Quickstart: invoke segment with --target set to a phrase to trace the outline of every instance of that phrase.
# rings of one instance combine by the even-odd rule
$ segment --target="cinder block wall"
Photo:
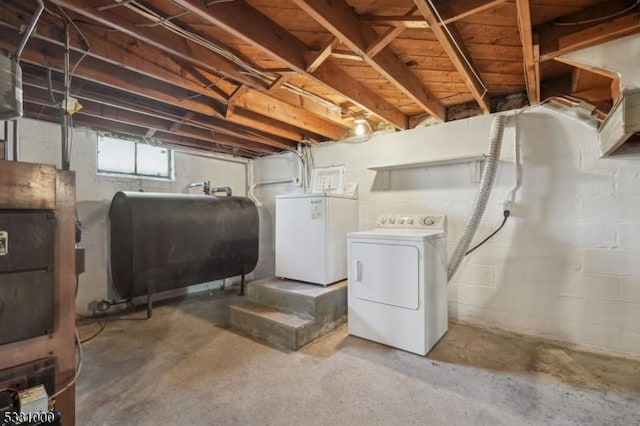
[[[640,157],[621,159],[599,159],[596,129],[543,107],[537,107],[519,115],[505,131],[501,161],[491,199],[474,241],[479,242],[502,221],[502,202],[515,183],[514,159],[516,138],[520,146],[522,186],[517,192],[513,216],[502,231],[487,244],[467,257],[449,285],[449,312],[450,318],[559,340],[590,348],[640,357],[640,204]],[[316,165],[346,164],[348,181],[358,182],[360,187],[360,230],[374,228],[376,215],[388,213],[430,213],[447,215],[449,220],[449,254],[453,251],[471,211],[478,184],[471,182],[471,169],[465,164],[394,171],[387,182],[369,166],[486,153],[491,115],[379,136],[363,144],[332,144],[315,149]],[[269,167],[269,162],[264,160],[256,167]]]

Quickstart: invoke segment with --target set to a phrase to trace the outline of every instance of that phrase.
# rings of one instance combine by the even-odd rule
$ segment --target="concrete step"
[[[248,299],[230,307],[231,317],[230,322],[232,328],[278,346],[296,350],[346,322],[347,314],[347,282],[345,281],[325,287],[279,278],[272,278],[248,283]]]
[[[331,321],[347,314],[347,281],[342,281],[326,287],[291,280],[276,278],[252,281],[248,286],[248,295],[250,300],[281,310],[294,313],[307,318],[313,318],[323,321]]]
[[[232,328],[273,344],[290,349],[296,350],[312,340],[310,332],[316,322],[314,319],[304,318],[293,313],[284,311],[257,303],[250,300],[246,300],[240,303],[230,306],[230,324]]]

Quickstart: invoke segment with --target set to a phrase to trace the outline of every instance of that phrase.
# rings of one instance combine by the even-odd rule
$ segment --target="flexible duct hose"
[[[504,116],[496,116],[493,120],[490,132],[489,154],[485,161],[485,165],[481,180],[479,189],[474,202],[473,210],[466,228],[456,247],[448,266],[448,280],[451,280],[466,253],[473,238],[484,213],[492,189],[499,158],[501,149],[502,139],[504,128],[507,118]]]

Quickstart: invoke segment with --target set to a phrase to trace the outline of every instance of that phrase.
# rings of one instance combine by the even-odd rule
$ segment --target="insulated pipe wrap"
[[[485,161],[485,165],[480,184],[480,187],[475,199],[473,209],[466,228],[450,260],[448,267],[448,280],[451,280],[458,268],[468,249],[478,227],[483,215],[492,190],[501,149],[503,132],[507,118],[504,116],[496,116],[493,120],[490,132],[489,153]]]

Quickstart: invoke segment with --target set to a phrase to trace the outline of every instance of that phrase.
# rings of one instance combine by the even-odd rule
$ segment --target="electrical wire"
[[[15,388],[10,387],[0,388],[0,393],[7,392],[11,392],[15,394],[18,394],[19,392],[19,390]]]
[[[62,7],[58,6],[59,10],[66,21],[74,27],[78,33],[84,43],[83,50],[84,51],[82,55],[77,61],[71,70],[69,80],[69,84],[71,84],[76,70],[82,61],[87,56],[90,51],[90,44],[87,38],[79,27],[66,13]]]
[[[68,383],[59,390],[49,397],[49,407],[51,408],[55,407],[55,398],[60,395],[72,386],[74,385],[81,372],[83,361],[83,355],[82,344],[78,332],[77,328],[75,328],[75,337],[76,345],[78,349],[78,358],[79,358],[74,376]]]
[[[104,331],[107,325],[107,321],[105,319],[103,322],[99,323],[99,330],[89,337],[80,341],[82,342],[80,343],[84,344],[92,340]]]
[[[590,19],[575,21],[553,21],[551,25],[558,26],[575,26],[579,25],[595,23],[603,21],[619,16],[628,12],[634,9],[640,4],[640,0],[636,0],[633,5],[629,6],[624,9],[605,16]]]
[[[500,226],[488,236],[479,243],[477,244],[472,248],[468,250],[465,254],[465,256],[469,255],[471,253],[491,239],[494,236],[502,229],[507,221],[507,220],[510,215],[510,211],[506,209],[503,213],[504,215],[503,220]]]

